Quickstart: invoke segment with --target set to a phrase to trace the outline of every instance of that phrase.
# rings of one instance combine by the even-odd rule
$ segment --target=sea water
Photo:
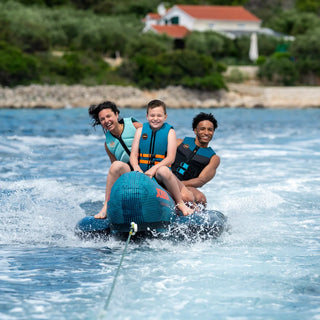
[[[243,109],[168,109],[168,122],[174,126],[178,137],[194,136],[191,126],[193,117],[200,111],[213,112],[219,123],[211,145],[222,159],[215,178],[202,188],[208,199],[208,208],[222,211],[228,218],[229,229],[216,240],[176,242],[156,239],[138,243],[130,242],[125,253],[125,243],[114,239],[84,241],[74,235],[74,226],[87,214],[95,214],[104,199],[105,182],[110,164],[104,149],[104,137],[101,128],[92,129],[86,108],[58,110],[0,110],[0,319],[67,319],[242,319],[320,319],[320,109],[293,110]],[[122,109],[121,116],[133,116],[145,122],[145,110]],[[108,295],[111,303],[105,307]],[[118,268],[122,256],[122,266]]]

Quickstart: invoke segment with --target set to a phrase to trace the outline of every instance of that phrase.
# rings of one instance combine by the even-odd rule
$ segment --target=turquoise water
[[[202,189],[207,196],[209,208],[221,211],[228,217],[230,229],[217,240],[189,242],[174,242],[158,240],[129,244],[108,309],[104,308],[125,244],[113,239],[106,241],[82,241],[74,235],[74,226],[86,213],[81,204],[103,200],[106,175],[110,164],[104,151],[102,130],[91,129],[86,109],[45,110],[0,110],[0,319],[171,319],[320,319],[320,138],[320,109],[298,110],[211,109],[220,123],[211,145],[221,157],[221,164],[215,178]],[[168,122],[174,125],[178,138],[191,134],[191,118],[202,109],[169,110]],[[125,109],[120,112],[124,116],[132,115],[145,121],[145,111]]]

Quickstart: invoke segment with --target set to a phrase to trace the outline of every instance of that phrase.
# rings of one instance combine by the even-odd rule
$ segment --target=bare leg
[[[192,193],[194,197],[194,201],[198,204],[202,205],[205,208],[207,204],[207,200],[205,195],[200,191],[196,188],[192,187],[187,187],[188,191]]]
[[[181,182],[181,181],[177,179],[178,181],[179,186],[181,195],[183,201],[190,204],[191,205],[195,202],[195,198],[193,192]]]
[[[156,173],[156,177],[158,181],[163,183],[174,199],[177,205],[181,211],[183,215],[188,215],[193,214],[194,210],[186,206],[182,199],[180,191],[179,184],[177,179],[172,173],[169,169],[168,167],[163,166],[158,169]]]
[[[97,219],[102,219],[106,218],[107,214],[107,204],[110,198],[110,195],[112,187],[116,180],[123,174],[131,171],[129,165],[123,162],[119,161],[114,161],[110,167],[109,172],[107,178],[105,194],[105,201],[103,206],[99,213],[94,216]]]

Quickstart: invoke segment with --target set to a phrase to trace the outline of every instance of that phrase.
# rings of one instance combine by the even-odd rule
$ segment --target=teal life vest
[[[162,127],[158,131],[153,131],[148,123],[144,123],[142,129],[139,145],[139,157],[138,161],[139,165],[143,172],[145,172],[153,166],[157,164],[163,160],[167,156],[168,137],[169,131],[173,127],[165,122]]]
[[[172,172],[176,175],[178,179],[182,181],[192,179],[198,177],[202,170],[207,166],[210,161],[211,157],[216,154],[214,150],[211,147],[203,148],[200,147],[195,144],[195,138],[185,137],[182,143],[178,146],[175,160],[172,166]]]
[[[107,131],[105,135],[106,139],[106,144],[110,152],[114,155],[117,160],[127,163],[129,163],[130,155],[124,148],[121,143],[120,138],[127,147],[130,152],[131,150],[132,144],[136,130],[136,129],[132,123],[137,121],[136,119],[129,117],[131,118],[123,118],[124,127],[121,135],[119,138],[114,136],[108,131]]]

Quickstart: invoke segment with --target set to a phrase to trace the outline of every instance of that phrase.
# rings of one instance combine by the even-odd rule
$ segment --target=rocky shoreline
[[[0,108],[48,108],[57,109],[64,108],[87,107],[92,104],[97,104],[106,100],[114,101],[121,108],[143,108],[152,99],[162,99],[171,108],[218,108],[222,107],[265,108],[288,108],[292,109],[315,108],[320,108],[320,87],[265,87],[254,83],[240,84],[228,83],[229,91],[221,90],[214,92],[204,92],[196,90],[186,89],[182,87],[168,87],[164,89],[147,91],[131,87],[126,87],[111,85],[88,87],[80,85],[66,86],[68,85],[42,85],[20,86],[13,88],[0,87]]]

